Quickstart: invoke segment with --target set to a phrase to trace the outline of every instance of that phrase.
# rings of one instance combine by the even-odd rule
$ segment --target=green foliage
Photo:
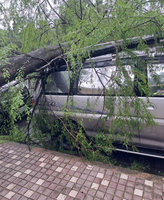
[[[91,138],[87,136],[83,127],[83,123],[79,121],[75,121],[68,117],[68,112],[65,113],[65,117],[60,118],[56,118],[52,115],[51,119],[46,111],[41,111],[35,115],[34,120],[32,125],[33,127],[33,132],[30,136],[30,141],[35,144],[35,143],[41,145],[42,147],[55,150],[69,153],[82,156],[89,160],[97,160],[109,163],[109,156],[111,155],[113,147],[111,137],[106,138],[106,137],[103,133],[99,133],[95,138]]]
[[[8,92],[4,94],[3,95],[1,98],[1,105],[0,103],[1,111],[1,127],[0,134],[2,135],[11,134],[16,131],[17,128],[16,127],[15,122],[19,119],[21,118],[21,114],[19,110],[22,105],[24,104],[23,99],[21,92],[22,91],[18,88],[14,88],[10,87]]]
[[[10,1],[8,14],[2,6],[2,12],[4,16],[4,24],[6,29],[5,34],[8,37],[4,37],[4,31],[1,33],[5,39],[5,44],[15,44],[20,51],[27,52],[48,44],[66,42],[71,45],[70,53],[76,55],[79,53],[84,52],[84,47],[111,40],[126,39],[135,36],[141,36],[151,34],[162,33],[163,29],[164,19],[161,9],[164,4],[159,0],[155,3],[151,1],[132,0],[127,3],[123,0],[119,0],[115,2],[111,0],[99,1],[94,2],[90,1],[80,0],[76,1],[72,0],[60,1],[52,1],[54,2],[45,1],[40,4],[33,0],[23,1],[13,0],[15,1]],[[149,9],[145,8],[149,7]]]
[[[145,163],[141,163],[139,162],[133,161],[130,166],[130,169],[134,170],[145,171],[150,171],[150,169],[149,165]]]
[[[22,43],[21,47],[21,51],[25,53],[29,52],[29,51],[37,49],[37,48],[46,46],[53,42],[53,34],[52,29],[51,31],[49,24],[45,21],[41,20],[37,22],[37,24],[36,25],[33,21],[28,23],[24,29],[22,30],[21,35],[21,43]]]
[[[24,86],[22,76],[23,78],[23,74],[21,69],[20,69],[17,74],[17,81],[20,83],[16,85],[9,85],[8,83],[8,87],[7,91],[4,91],[0,92],[0,135],[9,135],[10,139],[14,141],[24,142],[25,136],[25,130],[20,130],[18,124],[16,123],[22,119],[22,118],[26,116],[27,117],[27,119],[30,114],[31,98],[29,97],[24,97],[27,95],[28,95],[26,90],[27,90]],[[7,79],[8,79],[10,74],[9,74],[7,70],[4,70],[4,72],[3,76]]]
[[[91,156],[90,152],[93,152],[91,144],[88,140],[85,134],[85,132],[82,126],[74,121],[66,117],[64,118],[59,118],[55,120],[53,116],[50,121],[47,112],[41,111],[39,115],[37,113],[35,116],[33,123],[33,127],[35,127],[31,136],[31,140],[35,142],[33,143],[38,143],[42,146],[47,148],[54,149],[60,151],[69,151],[70,153],[77,154],[79,153],[84,156],[89,157]]]
[[[10,140],[10,137],[8,136],[0,136],[0,144],[6,143],[6,142]]]

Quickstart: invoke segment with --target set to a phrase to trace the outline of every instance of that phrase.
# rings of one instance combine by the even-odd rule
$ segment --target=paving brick
[[[102,180],[101,178],[97,178],[97,176],[94,180],[94,182],[100,184]]]
[[[117,188],[117,183],[113,182],[110,182],[109,187],[115,189]]]
[[[136,183],[135,188],[138,189],[143,190],[144,187],[145,186],[139,183]]]
[[[153,181],[145,180],[145,185],[150,186],[152,187],[153,185]]]
[[[134,195],[141,196],[143,195],[143,190],[137,189],[134,190]]]
[[[30,198],[34,200],[38,200],[38,199],[40,195],[39,193],[35,192],[34,192]]]
[[[124,199],[128,199],[128,200],[132,199],[133,195],[134,194],[130,194],[126,192],[124,194]]]
[[[44,180],[40,179],[36,182],[36,184],[41,185],[43,184]]]
[[[154,183],[154,188],[161,189],[162,189],[162,184],[156,183]]]
[[[10,158],[14,159],[18,157],[17,156],[15,155]]]
[[[103,198],[105,194],[106,193],[99,191],[97,191],[96,196],[97,198],[102,199],[103,199]]]
[[[76,183],[78,179],[79,178],[73,177],[70,179],[71,182]]]
[[[92,183],[92,184],[91,188],[97,190],[99,186],[100,185],[96,183]]]
[[[151,200],[153,195],[151,194],[153,193],[146,192],[145,191],[143,196],[145,200],[145,198],[146,198]]]
[[[122,179],[123,179],[127,180],[128,179],[128,175],[122,173],[120,177]]]
[[[113,200],[114,195],[106,193],[104,197],[104,200]]]
[[[27,169],[24,173],[29,174],[33,171],[31,169]]]
[[[125,191],[132,194],[134,191],[135,190],[131,187],[126,187]]]
[[[51,160],[56,161],[60,158],[57,156],[56,156]]]
[[[93,200],[95,198],[91,197],[93,196],[87,195],[85,196],[85,200]]]
[[[48,198],[44,195],[40,195],[38,199],[36,200],[46,200]]]
[[[162,199],[163,200],[161,196],[162,195],[159,195],[154,193],[153,196],[153,200],[161,200]],[[164,195],[163,194],[163,196],[164,196]]]
[[[34,192],[32,190],[28,190],[24,195],[25,197],[30,198]]]
[[[103,179],[101,183],[102,185],[107,186],[109,185],[109,181],[104,179]]]
[[[142,178],[137,178],[136,181],[136,183],[144,184],[145,180]]]
[[[15,193],[11,191],[9,191],[5,196],[5,198],[10,199],[15,195]]]
[[[115,200],[122,200],[122,198],[116,196],[112,199]]]
[[[64,168],[58,167],[57,167],[56,171],[59,172],[61,172],[63,169]]]
[[[33,186],[33,183],[29,182],[23,186],[26,188],[29,189]]]
[[[133,200],[143,200],[141,197],[135,195],[133,196]],[[144,199],[145,200],[145,199]]]
[[[73,166],[71,169],[71,170],[75,171],[79,168],[77,166]]]
[[[50,196],[50,195],[52,192],[53,191],[48,188],[46,188],[44,192],[44,195],[49,196]]]
[[[28,189],[24,188],[21,188],[18,192],[19,194],[24,195],[26,193]]]
[[[9,154],[14,153],[14,152],[15,151],[12,150],[8,151]]]
[[[87,165],[86,169],[91,170],[93,169],[93,166],[91,165]]]
[[[73,197],[74,198],[77,196],[78,192],[74,190],[71,190],[69,194],[69,196]]]
[[[9,163],[4,166],[7,168],[8,168],[12,166],[13,165]]]
[[[135,182],[131,181],[128,181],[126,185],[132,187],[136,186],[135,185]]]
[[[19,194],[15,194],[12,198],[12,200],[19,200],[21,197],[21,195]]]
[[[98,173],[96,177],[98,178],[102,178],[101,179],[105,176],[104,175],[103,173]]]
[[[12,190],[16,185],[12,183],[10,184],[6,187],[8,190]]]
[[[106,192],[107,188],[108,187],[100,184],[99,187],[99,191]]]
[[[124,193],[124,191],[118,190],[116,190],[115,193],[116,196],[122,198]]]
[[[159,194],[157,195],[162,195],[162,190],[154,188],[154,193]]]
[[[66,199],[66,195],[60,194],[57,198],[57,200],[65,200]]]
[[[13,175],[16,177],[19,177],[22,173],[21,172],[17,172]]]
[[[97,191],[94,189],[89,189],[88,194],[91,196],[95,196],[95,195]]]
[[[73,188],[74,184],[73,182],[68,182],[66,186],[70,188]]]
[[[125,185],[119,184],[117,186],[118,191],[119,190],[124,191],[125,189]]]
[[[122,179],[120,179],[118,183],[124,185],[126,185],[127,181],[128,180]]]
[[[17,185],[12,189],[16,194],[22,187],[18,185]]]
[[[42,162],[46,159],[43,157],[44,158],[40,158],[39,161]]]

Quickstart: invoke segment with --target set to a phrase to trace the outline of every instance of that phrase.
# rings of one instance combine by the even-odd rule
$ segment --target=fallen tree
[[[3,71],[4,69],[8,70],[9,74],[10,74],[9,81],[11,81],[15,79],[19,71],[21,68],[24,75],[24,77],[30,73],[39,71],[41,69],[52,65],[52,66],[57,68],[65,64],[66,55],[68,54],[64,52],[70,49],[65,44],[62,45],[51,46],[47,47],[38,49],[27,54],[24,54],[9,58],[8,63],[3,66],[0,69],[0,87],[6,84],[6,80],[3,75]],[[104,55],[111,53],[115,53],[117,48],[117,51],[121,51],[124,47],[131,49],[136,48],[140,42],[140,38],[136,37],[134,38],[128,39],[125,41],[121,40],[116,42],[111,42],[100,44],[94,46],[86,47],[85,51],[89,52],[88,56],[94,57]],[[142,38],[142,39],[145,44],[151,47],[154,43],[159,42],[160,38],[161,37],[147,36],[146,36]]]

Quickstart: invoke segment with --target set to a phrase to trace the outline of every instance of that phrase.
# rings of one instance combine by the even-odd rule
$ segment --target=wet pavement
[[[79,200],[101,200],[152,200],[164,200],[164,179],[160,178],[155,178],[150,174],[140,173],[132,171],[123,170],[123,169],[100,163],[90,163],[81,158],[57,152],[49,151],[39,148],[35,148],[29,151],[26,145],[8,142],[8,143],[0,144],[0,200],[6,200],[10,199],[15,200],[72,200],[72,199]]]

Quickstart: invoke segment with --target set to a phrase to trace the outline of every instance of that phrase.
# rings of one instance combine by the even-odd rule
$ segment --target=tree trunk
[[[27,54],[24,54],[9,58],[8,63],[9,64],[7,64],[1,68],[0,69],[0,87],[6,84],[6,80],[3,77],[3,70],[4,68],[8,70],[10,75],[9,81],[10,79],[10,81],[14,80],[17,75],[19,70],[22,69],[24,76],[33,72],[36,72],[37,70],[38,69],[45,65],[53,59],[63,55],[63,53],[62,48],[61,48],[58,46],[53,46],[51,47],[41,48],[37,50],[31,52]]]

